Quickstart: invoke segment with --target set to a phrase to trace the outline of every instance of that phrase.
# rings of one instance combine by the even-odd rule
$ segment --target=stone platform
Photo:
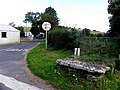
[[[62,66],[64,66],[72,68],[79,70],[83,70],[88,72],[93,73],[105,74],[106,72],[106,71],[110,70],[110,67],[97,65],[95,64],[84,62],[78,60],[75,58],[71,57],[69,58],[59,59],[55,62],[59,65]]]

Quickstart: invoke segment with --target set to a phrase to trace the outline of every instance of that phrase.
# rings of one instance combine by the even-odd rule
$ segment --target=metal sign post
[[[51,24],[48,22],[44,22],[42,25],[43,30],[45,30],[46,32],[46,46],[45,46],[47,50],[47,31],[49,31],[51,28]]]
[[[47,48],[47,29],[46,31],[46,50]]]

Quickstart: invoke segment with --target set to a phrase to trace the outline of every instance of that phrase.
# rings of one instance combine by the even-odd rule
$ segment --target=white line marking
[[[34,86],[27,84],[26,84],[15,79],[11,77],[5,76],[0,74],[0,83],[6,84],[4,85],[12,89],[13,90],[44,90],[39,88],[38,88]]]
[[[28,51],[28,49],[1,49],[0,51],[8,51],[6,52],[13,51],[18,51],[16,52],[24,51]]]

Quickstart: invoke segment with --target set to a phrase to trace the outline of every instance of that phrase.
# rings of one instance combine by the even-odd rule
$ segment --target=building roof
[[[13,27],[9,25],[4,25],[0,24],[0,31],[10,31],[15,32],[19,32],[19,30],[18,30]]]

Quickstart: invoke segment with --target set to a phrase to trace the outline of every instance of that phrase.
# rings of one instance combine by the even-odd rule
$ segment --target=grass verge
[[[4,46],[11,45],[20,44],[20,42],[16,42],[12,43],[0,44],[0,46]]]
[[[56,71],[56,60],[58,59],[67,57],[71,55],[71,52],[69,51],[65,51],[61,50],[55,51],[50,48],[49,47],[46,51],[45,47],[45,43],[43,41],[42,43],[29,52],[27,58],[28,67],[31,69],[32,73],[33,73],[38,76],[44,79],[45,80],[47,80],[52,84],[57,87],[62,87],[60,88],[64,87],[64,82],[66,82],[62,76],[61,74]]]
[[[71,55],[72,53],[69,51],[58,50],[56,51],[50,48],[49,47],[46,51],[45,47],[45,43],[43,41],[41,44],[36,47],[28,53],[27,60],[28,66],[32,72],[34,74],[44,79],[45,80],[49,81],[52,85],[59,89],[64,90],[119,90],[120,82],[111,72],[106,75],[106,77],[101,78],[97,81],[95,82],[89,81],[85,79],[81,78],[75,73],[73,72],[71,73],[66,70],[67,71],[60,70],[59,72],[56,68],[56,60],[58,59],[67,57]],[[114,77],[116,78],[113,78]]]

